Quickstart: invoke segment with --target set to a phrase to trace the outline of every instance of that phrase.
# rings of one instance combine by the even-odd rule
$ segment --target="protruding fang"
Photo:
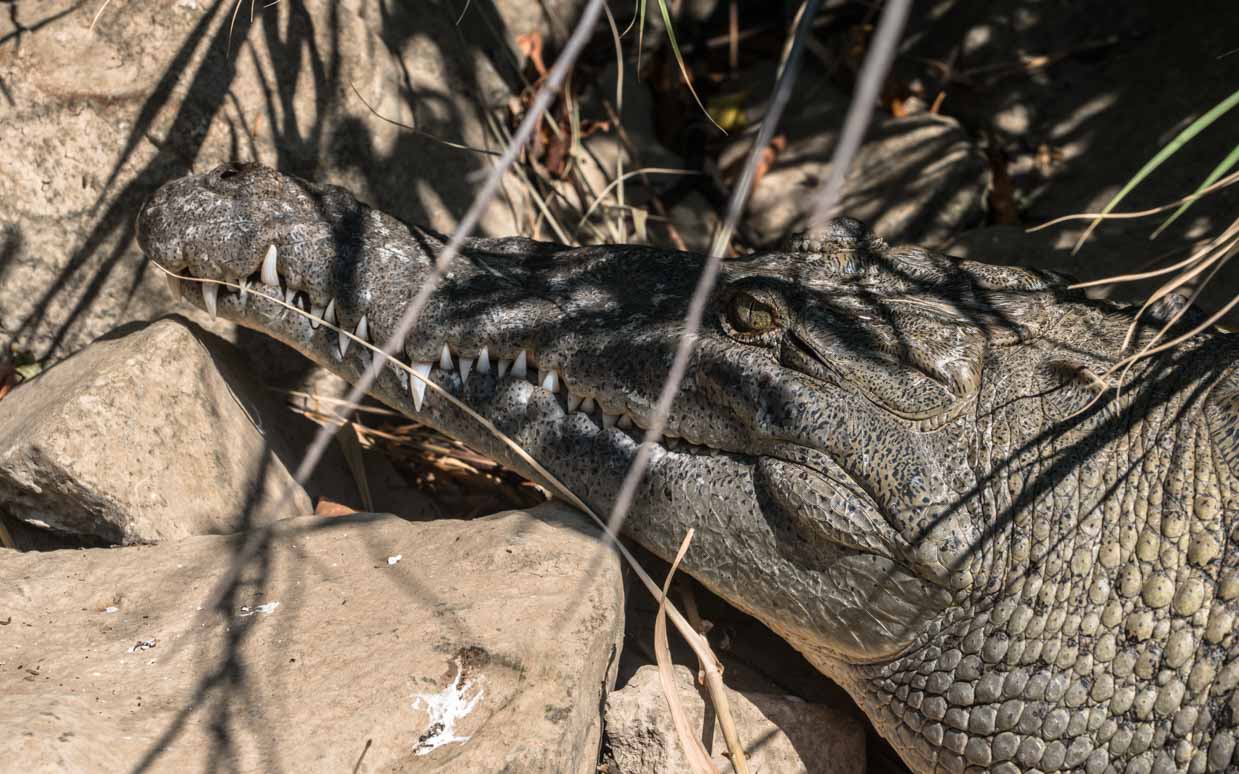
[[[619,417],[619,415],[607,413],[604,409],[603,412],[603,429],[609,429],[615,426]]]
[[[329,301],[329,302],[322,316],[323,320],[331,326],[337,326],[337,320],[334,308],[334,299]]]
[[[444,343],[440,356],[439,364],[442,369],[449,372],[452,368],[453,364],[448,343]]]
[[[325,307],[321,306],[312,306],[311,311],[312,316],[310,322],[312,329],[317,329],[322,323],[322,319],[325,314]]]
[[[280,284],[277,262],[278,251],[275,245],[271,244],[262,263],[260,275],[261,280],[264,284],[278,287]]]
[[[473,367],[473,358],[459,357],[458,362],[462,385],[466,383],[469,375]]]
[[[616,425],[621,429],[627,430],[633,428],[633,423],[629,415],[625,413],[619,416]]]
[[[511,367],[511,361],[506,359],[500,359],[498,365],[497,378],[502,379]]]
[[[477,359],[477,370],[479,373],[488,374],[491,370],[490,360],[487,347],[483,347],[478,354]]]
[[[569,413],[577,411],[582,403],[582,398],[569,393],[567,397],[567,409]]]
[[[285,295],[284,299],[286,304],[295,308],[296,295],[297,291],[290,287],[285,290]]]
[[[587,414],[591,414],[596,410],[596,405],[594,399],[590,397],[586,397],[581,402],[579,406],[580,411]]]
[[[338,349],[340,357],[343,358],[346,354],[352,341],[342,329],[338,334]],[[361,323],[359,321],[358,326],[360,327]]]
[[[244,309],[247,305],[250,283],[249,278],[242,278],[239,283],[239,290],[241,307]]]
[[[551,369],[541,375],[540,383],[542,388],[546,389],[553,394],[557,392],[559,388],[559,380],[557,370]]]
[[[169,289],[175,298],[180,298],[179,281],[171,273],[165,272],[164,276],[167,282]]]
[[[366,315],[363,315],[359,321],[355,329],[355,334],[358,339],[366,342],[370,342],[370,338],[368,334],[368,324]]]
[[[518,355],[511,369],[512,376],[522,378],[527,377],[527,360],[526,353],[523,349]]]
[[[215,319],[217,315],[217,300],[219,288],[218,284],[207,282],[201,284],[203,297],[206,308],[212,319]]]
[[[410,375],[410,390],[414,403],[415,410],[420,411],[424,399],[426,388],[426,383],[415,375]],[[423,377],[428,378],[433,367],[432,362],[413,362],[412,367],[413,373]]]

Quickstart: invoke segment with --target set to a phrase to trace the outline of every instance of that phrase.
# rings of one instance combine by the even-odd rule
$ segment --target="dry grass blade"
[[[666,628],[666,615],[669,588],[680,563],[687,551],[695,532],[691,527],[684,538],[667,574],[659,600],[659,607],[655,618],[654,637],[654,648],[661,686],[679,739],[690,768],[696,774],[719,774],[708,753],[693,730],[678,696]]]
[[[336,438],[357,488],[365,511],[374,512],[374,504],[365,467],[363,452],[356,424],[349,422],[346,426],[340,427],[336,434]]]
[[[501,155],[497,152],[488,149],[478,148],[446,140],[380,114],[360,93],[354,84],[350,81],[350,87],[357,98],[362,102],[372,115],[390,124],[406,130],[414,134],[450,148],[468,151],[486,155],[496,156]]]
[[[89,32],[93,33],[99,19],[104,11],[110,4],[112,0],[104,0],[104,1],[92,19],[89,29]]]
[[[1077,213],[1059,217],[1033,227],[1027,228],[1025,233],[1032,233],[1066,222],[1078,220],[1111,220],[1136,219],[1158,214],[1195,201],[1201,197],[1239,182],[1239,172],[1229,175],[1194,193],[1168,204],[1145,210],[1119,213],[1110,212],[1088,213]]]

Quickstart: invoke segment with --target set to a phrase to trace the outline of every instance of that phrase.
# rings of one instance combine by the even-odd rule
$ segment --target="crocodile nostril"
[[[227,180],[238,175],[240,171],[238,167],[234,165],[227,165],[220,168],[219,179],[223,180]]]

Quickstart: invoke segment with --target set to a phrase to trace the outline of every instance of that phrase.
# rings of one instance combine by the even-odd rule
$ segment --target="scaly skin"
[[[1239,642],[1232,627],[1239,610],[1239,386],[1237,337],[1211,332],[1134,368],[1125,389],[1093,404],[1095,377],[1111,365],[1133,312],[1070,293],[1057,276],[956,260],[917,248],[889,248],[852,220],[777,250],[727,261],[668,428],[678,440],[657,448],[624,530],[663,557],[671,556],[689,527],[698,530],[685,568],[718,594],[764,621],[852,694],[880,731],[917,771],[1235,771]],[[592,507],[605,513],[637,448],[631,434],[567,404],[586,397],[644,427],[667,371],[703,256],[634,246],[567,247],[516,238],[469,241],[403,349],[407,362],[438,362],[447,342],[454,365],[488,348],[490,373],[434,368],[431,379],[490,418]],[[361,205],[342,189],[311,184],[256,166],[228,166],[167,184],[143,208],[137,228],[145,252],[170,270],[232,281],[255,274],[274,243],[281,282],[317,309],[327,304],[349,330],[365,316],[371,340],[384,341],[445,240]],[[221,291],[218,313],[287,342],[348,380],[361,373],[360,347],[340,356],[337,335],[265,300],[281,290],[258,281],[245,297]],[[387,368],[372,392],[380,400],[536,478],[505,446],[432,392],[418,411],[401,372]],[[525,351],[529,377],[496,372]],[[181,282],[179,293],[203,307],[201,287]],[[553,368],[555,392],[539,386]]]

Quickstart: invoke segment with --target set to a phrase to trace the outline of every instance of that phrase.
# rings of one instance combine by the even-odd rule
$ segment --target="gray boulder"
[[[21,554],[0,550],[0,760],[21,771],[201,771],[216,767],[239,772],[304,771],[595,772],[601,731],[600,707],[612,682],[623,630],[622,581],[614,553],[595,566],[597,532],[572,510],[550,504],[530,512],[509,512],[473,521],[407,522],[387,514],[293,519],[235,537],[204,536],[153,546]]]

